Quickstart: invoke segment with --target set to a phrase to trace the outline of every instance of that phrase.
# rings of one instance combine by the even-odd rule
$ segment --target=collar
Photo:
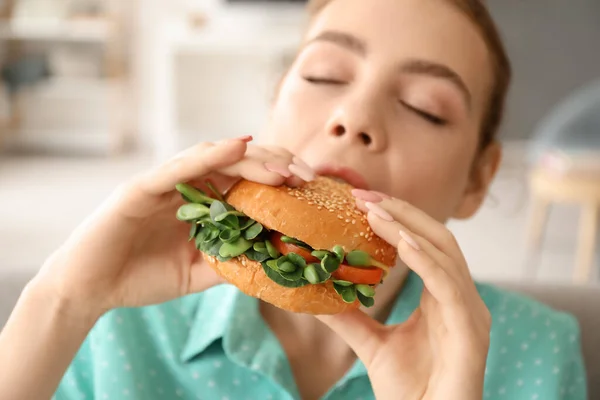
[[[220,285],[209,289],[203,293],[199,298],[198,306],[185,344],[181,353],[180,358],[182,362],[189,362],[194,358],[202,353],[214,342],[222,338],[227,330],[231,325],[232,321],[240,302],[239,293],[232,285]]]
[[[286,363],[286,357],[278,341],[263,320],[258,307],[258,300],[242,293],[234,286],[227,284],[214,287],[204,292],[201,298],[185,344],[180,356],[182,362],[189,362],[202,353],[213,343],[220,340],[227,357],[239,364],[270,375],[274,374],[281,377],[293,374],[277,374],[280,370],[290,368]],[[393,325],[405,322],[419,304],[424,282],[411,270],[385,325]],[[363,364],[359,359],[340,383],[339,386],[354,378],[368,374]],[[293,386],[293,382],[279,382],[286,386]]]
[[[243,293],[233,286],[228,284],[214,287],[203,293],[185,344],[180,356],[181,362],[191,362],[205,351],[212,344],[220,340],[225,356],[236,364],[252,370],[259,374],[267,376],[293,394],[295,399],[299,397],[291,369],[284,351],[279,342],[260,315],[259,304],[258,300]]]

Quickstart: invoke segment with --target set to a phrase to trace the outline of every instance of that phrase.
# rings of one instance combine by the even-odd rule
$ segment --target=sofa
[[[492,283],[509,290],[520,292],[530,296],[556,309],[572,313],[579,319],[582,333],[583,351],[588,375],[589,399],[600,399],[600,286],[579,286],[556,284],[541,284],[535,283],[529,284],[509,282],[492,282]],[[20,272],[16,271],[4,272],[0,272],[0,326],[4,325],[22,289],[31,276],[31,272]]]

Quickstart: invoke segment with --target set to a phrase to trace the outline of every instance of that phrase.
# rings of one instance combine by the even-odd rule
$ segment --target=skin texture
[[[305,43],[282,83],[273,107],[267,138],[270,142],[279,143],[294,151],[316,169],[323,163],[350,166],[366,175],[370,188],[403,200],[424,211],[436,222],[436,229],[451,237],[442,224],[451,218],[469,218],[480,207],[500,160],[500,148],[494,144],[477,154],[479,131],[492,81],[489,54],[475,27],[456,9],[442,1],[379,0],[366,3],[359,0],[338,0],[331,3],[320,13],[307,33]],[[264,306],[263,314],[291,356],[293,369],[304,398],[317,398],[352,365],[354,359],[348,343],[360,343],[344,336],[345,341],[330,340],[327,354],[306,358],[304,350],[314,343],[313,336],[327,336],[323,329],[305,316],[283,314],[275,308]],[[438,63],[450,68],[460,77],[469,93],[469,105],[465,102],[463,93],[449,80],[423,74],[399,73],[403,66],[415,59]],[[376,295],[376,306],[367,312],[378,321],[384,320],[405,276],[401,268],[396,268]],[[419,379],[405,374],[404,389],[409,382],[421,381],[421,386],[405,398],[440,398],[424,390],[428,376],[439,370],[439,365],[425,364],[419,373]],[[354,332],[363,319],[359,313],[340,319],[322,319],[338,333]],[[385,382],[395,382],[409,363],[390,368],[382,368],[381,381],[385,390],[378,391],[378,399],[398,392],[398,388],[390,389]],[[402,336],[384,336],[399,349],[401,342],[413,344],[409,348],[420,348],[414,341],[421,338],[419,343],[426,348],[434,345],[423,342],[424,318],[411,333],[413,341],[405,342]],[[331,31],[352,35],[364,43],[361,49],[346,39],[318,40]],[[431,123],[415,112],[414,108],[430,113],[449,121],[442,126]],[[458,265],[467,280],[467,267],[455,245],[452,264]],[[371,216],[372,227],[378,234],[391,223]],[[481,398],[480,386],[473,386],[471,397],[462,391],[456,392],[456,398]],[[487,348],[482,345],[472,363],[479,368],[484,361]],[[394,246],[401,240],[397,231],[386,236]],[[475,297],[473,284],[468,281],[459,285],[469,287],[469,297]],[[311,333],[293,338],[289,332],[298,330]],[[328,367],[316,371],[311,365],[327,362]],[[428,357],[419,351],[414,357],[425,361]],[[486,343],[485,326],[477,328]],[[482,381],[481,368],[472,379]],[[422,232],[426,239],[435,233]],[[389,203],[392,215],[399,215]],[[328,380],[324,378],[323,371],[328,371]],[[360,349],[353,348],[360,356]]]
[[[320,13],[308,31],[303,49],[283,80],[264,137],[267,147],[251,147],[246,138],[214,144],[201,144],[124,184],[48,259],[38,276],[28,285],[0,337],[0,399],[49,398],[88,331],[103,313],[115,307],[153,304],[205,289],[220,281],[187,240],[188,227],[173,218],[181,201],[173,186],[180,182],[202,183],[208,177],[223,190],[240,177],[271,185],[296,185],[315,176],[308,166],[318,169],[324,163],[347,166],[361,172],[371,189],[392,196],[358,196],[358,205],[369,212],[368,220],[374,232],[397,248],[401,262],[377,291],[376,304],[367,315],[360,310],[326,318],[290,313],[262,304],[261,312],[287,352],[302,398],[317,399],[348,370],[358,355],[366,365],[377,399],[480,399],[489,338],[489,314],[476,291],[458,245],[443,223],[450,218],[468,218],[477,211],[500,162],[500,148],[493,144],[480,153],[476,152],[480,125],[491,84],[491,67],[486,46],[471,23],[451,5],[439,0],[334,0]],[[426,289],[419,308],[407,323],[389,328],[382,325],[410,267],[424,279]],[[441,64],[455,72],[466,89],[468,97],[451,80],[422,73],[424,62]],[[362,47],[347,39],[348,34],[360,40]],[[327,40],[314,39],[331,30]]]

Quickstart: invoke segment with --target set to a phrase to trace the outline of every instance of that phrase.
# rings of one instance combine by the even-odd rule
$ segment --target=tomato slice
[[[271,236],[270,240],[277,250],[284,255],[292,252],[304,258],[307,263],[318,263],[321,261],[319,259],[311,255],[311,252],[306,249],[296,245],[288,243],[286,243],[281,240],[282,234],[278,232],[274,232]]]
[[[379,268],[358,268],[342,264],[337,270],[332,273],[332,276],[337,280],[343,280],[357,284],[376,284],[380,283],[383,274],[383,270]]]

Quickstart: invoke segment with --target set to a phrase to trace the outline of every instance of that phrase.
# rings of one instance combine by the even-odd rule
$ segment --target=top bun
[[[297,188],[283,186],[275,187],[245,180],[241,180],[227,192],[226,201],[236,209],[270,229],[304,242],[317,250],[330,250],[337,245],[342,246],[346,252],[357,250],[365,251],[378,261],[388,266],[394,266],[397,252],[395,248],[374,234],[369,225],[365,213],[358,209],[354,198],[351,193],[352,186],[326,177],[320,177]]]

